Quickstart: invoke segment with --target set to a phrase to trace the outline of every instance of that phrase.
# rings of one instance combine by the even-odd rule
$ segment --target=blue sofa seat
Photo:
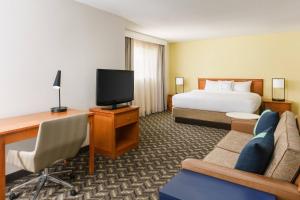
[[[183,169],[175,176],[160,190],[159,194],[160,200],[276,200],[275,196],[267,193],[236,184],[219,179]]]

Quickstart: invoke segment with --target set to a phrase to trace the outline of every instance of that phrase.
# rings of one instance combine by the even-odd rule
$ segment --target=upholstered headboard
[[[226,80],[230,81],[231,80],[236,82],[251,81],[252,81],[251,88],[251,92],[259,94],[261,96],[263,96],[263,79],[245,79],[227,78],[198,78],[198,89],[204,89],[205,87],[206,80],[210,80],[214,81],[221,80]]]

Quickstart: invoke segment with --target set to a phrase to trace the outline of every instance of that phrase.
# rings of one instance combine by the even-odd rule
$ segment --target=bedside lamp
[[[184,77],[176,77],[175,79],[175,83],[176,95],[178,93],[177,88],[178,90],[178,86],[182,86],[183,90],[184,93]]]
[[[275,101],[285,101],[285,78],[272,78],[272,100]]]
[[[65,107],[61,106],[61,98],[60,94],[61,82],[61,70],[58,70],[55,80],[53,84],[53,88],[59,90],[59,107],[55,107],[51,108],[51,112],[57,113],[58,112],[63,112],[67,111],[67,107]]]

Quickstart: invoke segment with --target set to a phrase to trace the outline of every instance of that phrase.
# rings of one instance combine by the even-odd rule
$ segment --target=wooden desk
[[[94,120],[92,112],[75,110],[76,109],[70,109],[66,112],[58,113],[44,112],[31,114],[27,115],[8,118],[0,119],[0,200],[5,200],[6,183],[5,178],[6,180],[5,173],[5,145],[8,144],[28,139],[36,137],[38,132],[39,126],[42,121],[66,117],[78,114],[88,113],[89,119],[89,172],[91,175],[94,174],[94,140],[93,129],[94,125],[93,120]]]

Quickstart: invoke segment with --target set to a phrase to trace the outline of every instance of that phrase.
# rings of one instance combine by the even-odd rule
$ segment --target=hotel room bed
[[[173,103],[174,107],[195,109],[212,111],[221,112],[236,112],[255,113],[261,105],[261,98],[257,93],[243,92],[227,91],[213,92],[202,90],[193,90],[193,91],[185,93],[178,94],[173,96]]]
[[[226,116],[226,112],[238,112],[255,113],[259,110],[261,103],[261,97],[263,94],[263,79],[208,79],[198,78],[198,90],[194,90],[190,92],[178,94],[174,95],[172,100],[173,104],[173,114],[176,122],[180,122],[194,124],[198,124],[222,128],[230,129],[231,122],[231,118]],[[204,91],[206,80],[232,80],[236,82],[252,81],[251,84],[251,92],[222,91],[215,92],[213,91]]]

